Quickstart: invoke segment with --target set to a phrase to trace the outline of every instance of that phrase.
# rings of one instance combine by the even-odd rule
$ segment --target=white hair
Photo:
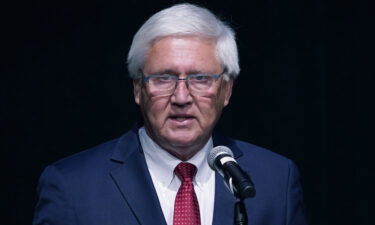
[[[136,79],[141,76],[140,72],[143,68],[147,55],[149,49],[153,41],[160,38],[170,36],[187,35],[200,36],[212,38],[216,41],[216,53],[220,63],[226,71],[226,75],[225,79],[234,78],[238,77],[239,71],[238,54],[234,31],[207,9],[188,3],[178,4],[158,12],[149,18],[142,26],[135,35],[129,51],[127,61],[129,74],[131,78]]]

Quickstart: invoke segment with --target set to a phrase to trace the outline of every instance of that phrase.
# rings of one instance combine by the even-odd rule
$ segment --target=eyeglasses
[[[173,94],[177,86],[177,81],[184,81],[190,92],[192,94],[201,96],[207,93],[218,79],[225,74],[226,70],[219,74],[189,74],[184,78],[180,78],[176,75],[169,74],[165,74],[157,75],[159,74],[143,75],[143,81],[147,86],[150,92],[156,96],[168,96]]]

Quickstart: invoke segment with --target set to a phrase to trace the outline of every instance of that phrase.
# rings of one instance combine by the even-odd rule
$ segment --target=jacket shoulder
[[[233,142],[236,147],[243,153],[244,157],[248,157],[255,156],[260,158],[275,161],[279,161],[284,162],[291,161],[286,157],[284,156],[274,152],[268,149],[258,146],[254,144],[243,141],[233,139]]]
[[[93,167],[96,165],[101,164],[110,159],[110,157],[119,139],[114,139],[96,146],[80,152],[74,154],[61,159],[49,165],[61,170],[72,170],[77,171],[78,167],[82,168],[87,167]]]

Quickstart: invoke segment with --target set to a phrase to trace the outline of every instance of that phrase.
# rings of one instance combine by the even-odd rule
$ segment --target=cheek
[[[168,99],[164,97],[165,98],[155,97],[149,97],[145,94],[142,99],[144,104],[142,104],[142,110],[147,120],[152,121],[159,121],[164,119],[167,114],[168,110]]]
[[[197,105],[199,109],[201,115],[204,119],[203,123],[214,123],[218,120],[225,105],[226,98],[224,92],[220,89],[216,92],[209,93],[203,97],[200,97],[197,101]]]
[[[211,123],[211,122],[216,120],[216,119],[220,113],[222,108],[222,103],[218,98],[217,100],[216,95],[212,94],[214,95],[210,96],[201,97],[198,99],[197,100],[197,107],[199,111],[202,118],[204,118],[204,123]]]

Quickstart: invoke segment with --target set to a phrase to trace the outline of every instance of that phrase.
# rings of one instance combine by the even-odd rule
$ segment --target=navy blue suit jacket
[[[153,225],[166,225],[159,201],[150,176],[138,137],[137,129],[133,129],[118,139],[106,143],[96,147],[61,160],[47,167],[42,174],[38,186],[39,200],[36,207],[33,223],[35,225]],[[302,204],[302,193],[297,170],[293,163],[289,160],[272,152],[245,142],[238,141],[219,135],[214,135],[214,145],[226,145],[233,151],[236,159],[243,169],[249,172],[257,190],[256,197],[245,200],[249,218],[249,225],[306,225]],[[220,175],[216,175],[214,212],[213,225],[233,225],[234,198],[225,186]]]

